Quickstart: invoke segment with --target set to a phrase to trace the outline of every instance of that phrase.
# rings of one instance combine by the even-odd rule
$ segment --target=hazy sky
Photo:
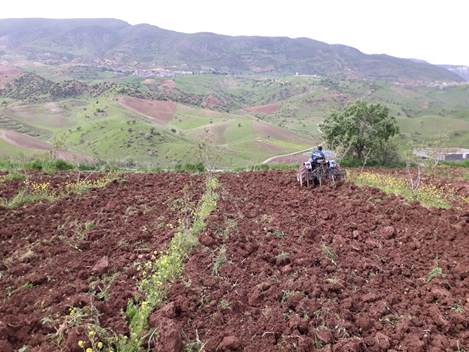
[[[102,17],[123,19],[133,24],[147,23],[168,29],[185,32],[195,32],[206,31],[234,35],[253,35],[307,37],[331,43],[337,43],[353,46],[367,53],[384,53],[401,57],[422,59],[437,64],[462,64],[469,65],[469,1],[463,0],[287,0],[141,0],[80,0],[76,1],[62,0],[2,0],[0,16],[4,18],[14,17],[87,18]]]

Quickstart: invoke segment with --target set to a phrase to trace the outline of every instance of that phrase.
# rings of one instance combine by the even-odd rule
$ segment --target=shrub
[[[97,166],[95,165],[83,164],[79,164],[78,166],[78,170],[83,171],[90,171],[97,170]]]
[[[71,164],[63,160],[59,160],[61,159],[52,161],[50,165],[53,169],[63,171],[70,170],[74,169],[74,165]]]
[[[404,161],[398,160],[391,161],[384,163],[376,159],[369,159],[365,164],[365,166],[371,167],[375,167],[398,168],[404,168],[406,165]],[[340,161],[340,165],[344,167],[349,167],[354,168],[361,167],[363,166],[363,162],[358,159],[351,156],[347,156]]]
[[[41,160],[37,159],[29,162],[24,165],[24,168],[27,169],[42,171],[48,171],[52,172],[61,171],[65,171],[74,169],[75,167],[74,165],[63,160],[57,159],[59,160]]]
[[[39,160],[34,160],[28,164],[27,165],[26,167],[35,170],[43,170],[43,162]]]
[[[18,163],[14,162],[13,162],[10,160],[0,160],[0,169],[5,170],[15,169],[19,167]]]
[[[194,164],[189,163],[183,164],[177,164],[175,168],[175,171],[180,172],[204,172],[207,170],[206,169],[203,163],[201,162]]]

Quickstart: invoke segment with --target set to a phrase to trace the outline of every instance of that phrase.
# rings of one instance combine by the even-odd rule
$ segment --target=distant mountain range
[[[450,71],[455,73],[465,80],[465,81],[469,81],[469,66],[457,65],[439,65],[442,67]]]
[[[453,69],[386,55],[367,55],[354,48],[342,45],[332,45],[306,38],[243,36],[229,36],[210,33],[200,33],[188,34],[163,29],[147,24],[131,25],[121,20],[109,19],[0,19],[0,58],[10,58],[15,55],[31,60],[57,64],[70,62],[111,66],[115,68],[129,67],[140,68],[153,68],[158,67],[180,70],[242,74],[256,73],[269,74],[297,74],[318,75],[339,78],[351,78],[409,82],[452,81],[463,81],[461,73]]]

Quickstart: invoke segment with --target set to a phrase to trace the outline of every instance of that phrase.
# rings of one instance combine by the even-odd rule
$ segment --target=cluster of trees
[[[331,114],[319,127],[322,135],[328,146],[336,151],[344,159],[351,163],[355,162],[364,164],[385,165],[395,164],[399,162],[399,152],[394,138],[399,132],[399,130],[396,118],[390,115],[388,108],[380,104],[371,104],[361,101],[349,105],[342,111]]]

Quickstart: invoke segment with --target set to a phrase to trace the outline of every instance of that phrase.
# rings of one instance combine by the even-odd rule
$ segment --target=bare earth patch
[[[12,80],[22,75],[22,72],[14,67],[9,65],[1,64],[0,65],[0,89],[4,88],[7,83]]]
[[[19,133],[15,131],[9,130],[0,130],[0,138],[6,142],[13,145],[23,148],[30,149],[47,151],[51,151],[53,148],[50,144],[37,139],[31,136],[24,134]],[[57,157],[60,159],[72,162],[80,162],[93,163],[94,159],[88,156],[81,154],[63,150],[57,151]]]
[[[280,109],[280,104],[278,103],[273,103],[269,104],[250,107],[246,109],[249,112],[253,113],[257,113],[272,114],[276,112]]]
[[[204,100],[204,106],[208,108],[210,108],[214,107],[223,103],[223,101],[222,101],[216,97],[211,95],[208,95]]]
[[[31,136],[19,133],[15,131],[9,130],[0,130],[0,138],[9,143],[16,146],[29,149],[46,150],[51,150],[52,146],[45,142],[39,140]]]
[[[176,103],[172,101],[164,101],[150,100],[131,97],[123,97],[118,97],[118,101],[121,106],[127,109],[140,114],[160,124],[166,124],[173,119],[176,112]]]
[[[163,80],[162,82],[161,80],[161,85],[168,89],[176,89],[177,87],[175,81],[171,80]]]
[[[65,110],[62,108],[61,108],[57,102],[47,102],[49,103],[45,103],[44,106],[45,107],[51,112],[54,113],[61,113]]]

